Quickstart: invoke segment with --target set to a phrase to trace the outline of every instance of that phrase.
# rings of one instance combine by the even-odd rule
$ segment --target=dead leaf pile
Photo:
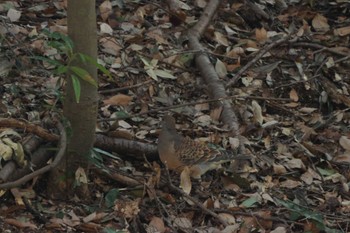
[[[80,199],[70,203],[52,202],[42,193],[43,181],[34,181],[29,191],[6,193],[0,191],[0,229],[28,232],[59,231],[100,232],[238,232],[349,232],[350,200],[349,190],[350,178],[350,156],[349,39],[350,35],[349,18],[350,2],[337,0],[311,1],[224,1],[201,40],[206,51],[187,51],[187,38],[182,37],[199,19],[208,1],[113,1],[97,1],[99,62],[111,72],[112,78],[99,74],[100,105],[98,132],[155,145],[161,117],[169,110],[177,120],[177,127],[182,134],[227,150],[238,150],[242,142],[246,150],[239,153],[251,156],[251,160],[225,164],[223,171],[212,171],[197,181],[190,180],[187,174],[170,173],[171,182],[176,187],[182,187],[179,192],[171,188],[165,169],[152,161],[146,161],[141,154],[136,160],[127,149],[120,154],[123,160],[117,160],[112,150],[94,158],[95,167],[89,179],[81,175],[91,188],[92,204]],[[29,122],[38,123],[42,114],[52,109],[62,109],[61,98],[65,79],[55,73],[55,66],[31,58],[37,56],[62,58],[49,44],[43,29],[67,33],[66,1],[12,1],[0,2],[1,57],[4,61],[0,67],[1,96],[0,117],[25,119]],[[230,133],[220,119],[223,110],[207,94],[205,82],[199,77],[193,57],[202,53],[207,54],[220,80],[224,85],[233,107],[239,118],[240,139]],[[19,151],[13,147],[17,142],[2,144],[1,160],[10,160]],[[29,201],[27,206],[17,198]],[[275,42],[282,38],[289,38],[279,43]],[[24,163],[21,155],[17,163]]]

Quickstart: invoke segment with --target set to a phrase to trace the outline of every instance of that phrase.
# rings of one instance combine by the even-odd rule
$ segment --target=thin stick
[[[170,188],[174,191],[175,191],[191,201],[195,204],[204,212],[208,214],[217,219],[220,223],[226,227],[227,225],[228,227],[228,223],[217,214],[214,212],[205,207],[205,206],[196,199],[192,197],[186,193],[181,189],[173,185],[170,179],[170,175],[168,169],[166,169],[167,175],[169,180],[168,184]]]
[[[291,36],[292,35],[288,35],[286,36],[273,42],[259,51],[251,61],[250,61],[237,72],[234,77],[231,81],[227,83],[226,88],[227,88],[235,84],[240,79],[242,74],[253,65],[266,53],[271,49],[276,46],[288,40]]]
[[[98,92],[101,94],[104,94],[115,93],[126,90],[134,88],[150,83],[154,81],[155,80],[147,80],[147,81],[135,84],[135,85],[128,86],[124,87],[116,88],[106,90],[102,90]]]
[[[249,96],[242,96],[237,95],[233,96],[228,96],[223,98],[215,99],[210,99],[202,101],[187,103],[176,105],[165,107],[163,107],[155,109],[140,113],[135,114],[128,116],[123,117],[119,117],[104,119],[99,119],[96,121],[101,122],[112,121],[126,119],[143,115],[146,115],[151,113],[174,109],[182,107],[195,105],[199,104],[210,103],[220,101],[227,99],[240,99],[244,100],[246,99],[261,100],[282,101],[291,101],[291,99],[287,98],[277,98],[269,97]]]

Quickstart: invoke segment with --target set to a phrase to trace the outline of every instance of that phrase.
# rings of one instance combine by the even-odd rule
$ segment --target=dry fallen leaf
[[[7,13],[7,17],[9,18],[11,22],[15,22],[19,20],[21,16],[21,11],[20,11],[10,8]]]
[[[223,78],[226,77],[227,73],[227,71],[225,63],[224,64],[221,60],[217,59],[217,61],[215,65],[215,69],[217,74],[218,74],[219,78]]]
[[[99,7],[100,13],[100,15],[103,21],[106,21],[109,16],[112,12],[112,5],[110,1],[108,0],[104,1]]]
[[[37,229],[37,226],[32,223],[28,222],[20,221],[16,219],[8,218],[4,219],[4,223],[5,221],[6,223],[14,226],[21,229],[22,228],[36,229]]]
[[[305,167],[305,166],[301,159],[292,159],[286,162],[286,166],[291,169],[297,168],[300,169],[304,169]]]
[[[221,106],[219,106],[215,108],[210,111],[210,116],[213,121],[219,121],[221,114],[223,110],[223,107]]]
[[[333,159],[334,163],[335,162],[346,164],[344,163],[349,164],[350,164],[350,151],[347,151],[346,153],[339,155],[335,156]]]
[[[115,56],[119,55],[119,52],[122,48],[118,43],[115,38],[111,37],[104,37],[99,40],[99,42],[102,47],[102,51]]]
[[[285,188],[293,189],[302,185],[303,184],[299,181],[296,181],[288,179],[288,180],[285,181],[280,183],[280,187]]]
[[[347,26],[345,27],[334,29],[334,35],[339,36],[346,36],[350,34],[350,26]]]
[[[184,229],[190,229],[192,228],[192,224],[190,220],[188,218],[182,217],[178,217],[174,219],[174,226]]]
[[[166,228],[165,227],[164,221],[161,218],[153,216],[149,224],[149,228],[150,227],[155,230],[157,230],[153,232],[157,232],[161,233],[165,232]]]
[[[107,34],[112,35],[113,33],[113,29],[106,23],[101,23],[100,28],[101,35],[102,34]]]
[[[262,125],[263,121],[262,111],[261,107],[258,103],[257,101],[253,100],[252,103],[252,107],[254,118],[254,122],[260,124],[258,125]]]
[[[273,170],[275,174],[280,175],[287,173],[287,171],[285,167],[283,165],[279,164],[273,164]]]
[[[327,21],[328,21],[327,18],[320,14],[316,14],[316,16],[314,17],[312,21],[312,25],[316,31],[324,31],[322,32],[328,31],[330,27]]]
[[[269,233],[286,233],[287,231],[285,227],[278,227],[276,228]]]
[[[215,38],[214,38],[217,43],[218,41],[218,43],[227,47],[229,46],[229,43],[226,36],[219,32],[214,32],[214,34]]]
[[[349,138],[345,136],[341,136],[339,140],[339,143],[345,150],[350,151],[350,140]]]
[[[108,99],[103,101],[104,105],[119,106],[124,106],[124,107],[128,105],[132,99],[132,97],[127,95],[122,94],[118,94],[114,96],[113,96]]]
[[[234,216],[230,214],[226,213],[219,213],[218,215],[219,217],[230,225],[235,224],[236,222],[236,220]]]
[[[259,42],[261,44],[265,43],[267,40],[267,31],[263,28],[259,29],[257,29],[255,30],[255,34],[257,42]]]
[[[182,172],[181,171],[180,180],[181,180],[180,183],[180,187],[185,193],[189,194],[191,191],[192,185],[190,177],[190,171],[189,167],[186,166]]]
[[[298,102],[299,98],[298,94],[295,89],[292,88],[289,94],[290,98],[291,99],[295,102]]]

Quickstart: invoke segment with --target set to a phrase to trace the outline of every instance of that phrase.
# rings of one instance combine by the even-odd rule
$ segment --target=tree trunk
[[[72,79],[67,76],[66,93],[64,103],[64,115],[70,124],[70,129],[67,130],[68,136],[68,143],[65,158],[61,163],[51,174],[51,179],[49,180],[48,189],[49,195],[53,198],[61,198],[63,197],[70,198],[75,194],[83,198],[89,197],[86,180],[84,174],[88,175],[89,156],[94,142],[96,121],[97,117],[98,97],[97,88],[87,82],[80,79],[81,89],[81,94],[79,103],[76,102]],[[97,40],[96,23],[95,0],[68,0],[68,33],[74,44],[74,53],[78,52],[97,60]],[[97,82],[97,66],[76,61],[72,65],[81,67],[87,71]]]

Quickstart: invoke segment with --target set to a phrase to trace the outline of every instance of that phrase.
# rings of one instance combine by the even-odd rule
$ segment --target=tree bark
[[[70,124],[70,129],[67,130],[68,136],[68,143],[65,157],[57,168],[52,171],[50,182],[48,186],[49,195],[53,198],[70,198],[75,194],[82,198],[89,198],[87,184],[83,173],[88,174],[88,163],[95,136],[95,129],[97,116],[98,98],[97,88],[89,83],[80,79],[81,89],[81,94],[79,103],[76,102],[72,79],[67,76],[66,89],[66,93],[64,103],[64,115]],[[72,40],[74,45],[74,53],[78,52],[88,56],[97,61],[97,40],[96,23],[95,0],[68,0],[68,34]],[[97,66],[76,61],[72,65],[81,67],[87,71],[97,81]],[[79,171],[80,176],[76,177],[78,167]]]

